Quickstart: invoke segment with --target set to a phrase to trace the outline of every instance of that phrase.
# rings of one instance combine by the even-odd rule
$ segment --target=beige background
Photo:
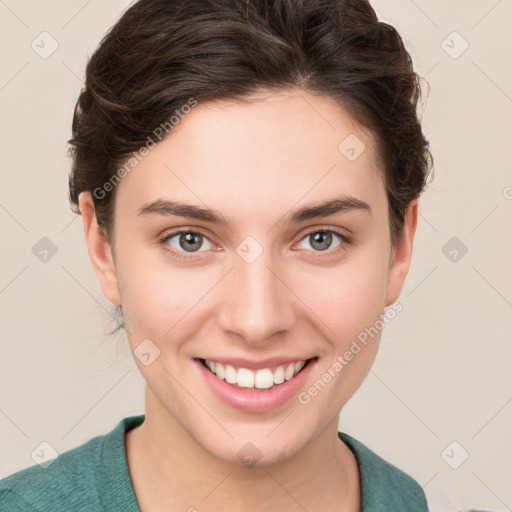
[[[413,264],[400,301],[405,308],[384,331],[379,354],[369,376],[341,414],[340,427],[419,481],[437,510],[462,510],[470,507],[504,511],[512,508],[512,228],[512,186],[511,157],[512,105],[511,0],[444,1],[380,0],[372,2],[381,19],[395,25],[403,35],[419,73],[431,83],[423,119],[435,160],[435,180],[423,198]],[[110,26],[130,3],[125,0],[53,1],[0,0],[2,60],[0,90],[2,158],[0,200],[1,251],[0,290],[1,333],[0,404],[0,477],[35,463],[30,454],[45,440],[61,453],[113,428],[122,417],[143,412],[143,380],[137,371],[123,335],[111,337],[105,334],[113,325],[87,255],[80,218],[71,213],[67,199],[68,158],[66,154],[73,109],[82,81],[86,60]],[[42,237],[50,239],[58,251],[43,263],[31,250]],[[454,246],[443,247],[454,236],[469,249],[465,255]],[[447,465],[459,463],[466,450],[470,456],[457,470]],[[57,42],[58,49],[43,58]]]

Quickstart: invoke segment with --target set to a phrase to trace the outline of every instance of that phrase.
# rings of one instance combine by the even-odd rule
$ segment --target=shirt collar
[[[385,512],[392,510],[399,512],[428,512],[425,496],[419,484],[408,475],[383,459],[363,444],[346,433],[338,432],[339,439],[345,443],[354,454],[358,464],[361,484],[361,490],[362,512]],[[113,431],[106,435],[102,447],[102,457],[105,463],[105,472],[101,477],[111,491],[101,498],[106,510],[123,510],[127,512],[140,512],[130,475],[127,461],[125,443],[125,434],[130,430],[142,424],[145,418],[145,414],[127,417],[120,421]]]

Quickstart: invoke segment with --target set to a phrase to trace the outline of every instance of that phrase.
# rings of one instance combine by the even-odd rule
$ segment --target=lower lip
[[[231,407],[248,412],[265,412],[270,411],[288,402],[292,397],[296,395],[304,384],[312,368],[316,364],[317,359],[312,360],[293,378],[267,390],[256,390],[233,387],[224,380],[220,379],[203,365],[200,360],[196,359],[194,361],[198,366],[201,373],[215,395]]]

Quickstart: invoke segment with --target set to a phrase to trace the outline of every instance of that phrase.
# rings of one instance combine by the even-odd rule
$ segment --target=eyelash
[[[312,229],[304,234],[299,241],[301,241],[313,234],[321,232],[324,233],[332,233],[336,235],[341,239],[341,243],[334,250],[318,251],[312,251],[318,254],[313,257],[324,258],[323,253],[328,253],[329,256],[344,249],[344,245],[349,245],[353,243],[352,238],[347,235],[335,230],[325,227],[321,227]],[[159,239],[159,243],[164,246],[164,249],[170,252],[173,256],[179,259],[187,260],[193,258],[195,258],[194,253],[190,253],[190,255],[186,255],[171,248],[167,242],[170,239],[177,235],[185,233],[188,234],[198,234],[209,240],[208,235],[199,229],[180,229],[169,234],[166,234]]]

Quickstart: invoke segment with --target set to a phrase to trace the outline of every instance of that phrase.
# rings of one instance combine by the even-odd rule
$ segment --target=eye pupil
[[[328,232],[322,231],[321,231],[314,233],[312,236],[313,241],[312,246],[321,251],[325,250],[329,248],[332,242],[332,234]],[[319,242],[320,246],[321,247],[315,247],[315,243]]]
[[[184,233],[179,238],[180,247],[185,250],[192,249],[199,249],[201,245],[201,235],[197,233]]]

